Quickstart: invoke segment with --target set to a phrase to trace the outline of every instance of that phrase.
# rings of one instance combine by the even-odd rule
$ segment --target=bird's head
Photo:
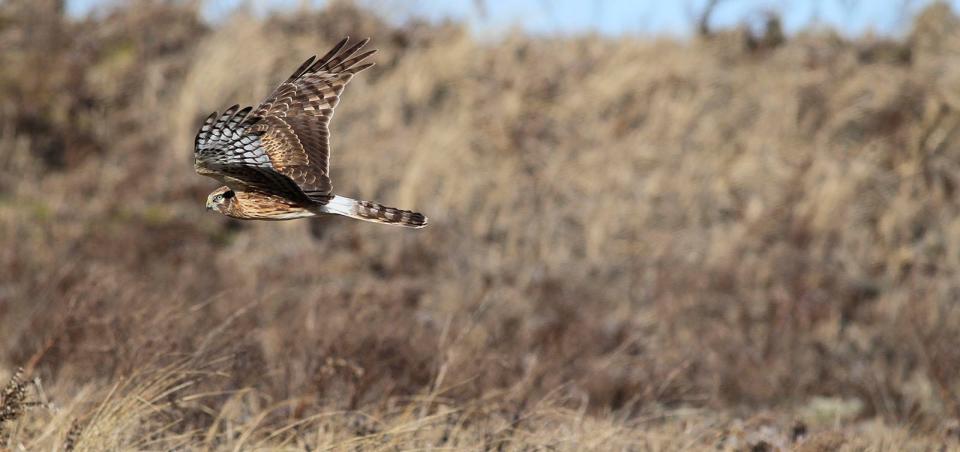
[[[225,214],[230,205],[235,200],[235,192],[226,186],[223,186],[210,193],[207,199],[206,206],[207,209],[219,212]]]

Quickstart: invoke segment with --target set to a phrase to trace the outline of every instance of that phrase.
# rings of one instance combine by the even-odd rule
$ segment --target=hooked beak
[[[213,211],[214,209],[213,205],[209,203],[207,203],[206,206],[206,210],[209,211]]]

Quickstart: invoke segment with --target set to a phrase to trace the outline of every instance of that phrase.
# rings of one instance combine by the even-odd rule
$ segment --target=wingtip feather
[[[341,40],[336,44],[325,54],[311,65],[307,71],[308,72],[315,72],[321,68],[331,59],[337,56],[343,48],[349,41],[349,35]]]
[[[302,75],[315,63],[316,55],[312,55],[301,64],[288,79],[288,82],[294,80]]]

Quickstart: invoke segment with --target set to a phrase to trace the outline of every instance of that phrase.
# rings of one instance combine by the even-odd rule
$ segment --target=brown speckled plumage
[[[344,88],[356,74],[372,66],[372,62],[363,62],[377,50],[361,51],[368,38],[347,47],[349,41],[346,37],[320,58],[310,57],[256,109],[234,105],[221,114],[211,114],[201,127],[195,141],[195,168],[198,174],[214,178],[227,185],[209,194],[207,207],[234,218],[280,220],[325,214],[337,214],[363,220],[418,228],[426,225],[426,219],[422,214],[384,206],[370,201],[358,201],[333,194],[329,171],[330,146],[328,126]]]

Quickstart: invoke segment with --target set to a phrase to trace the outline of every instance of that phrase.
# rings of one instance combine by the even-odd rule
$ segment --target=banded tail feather
[[[402,226],[412,228],[424,228],[429,220],[421,213],[385,206],[381,204],[369,201],[358,200],[336,195],[324,207],[325,212],[342,215],[356,219],[378,223]]]

